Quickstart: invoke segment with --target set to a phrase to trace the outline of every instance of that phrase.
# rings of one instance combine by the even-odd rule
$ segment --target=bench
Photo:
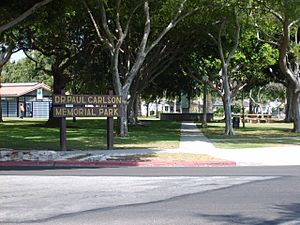
[[[268,123],[273,122],[272,117],[272,115],[270,114],[244,114],[244,117],[243,115],[239,115],[241,116],[241,121],[247,123],[262,123],[260,122]]]

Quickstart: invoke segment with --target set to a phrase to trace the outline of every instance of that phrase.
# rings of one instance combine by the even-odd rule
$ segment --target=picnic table
[[[272,118],[272,114],[243,114],[239,115],[241,116],[241,121],[247,123],[259,123],[263,122],[264,123],[268,123],[273,122]]]

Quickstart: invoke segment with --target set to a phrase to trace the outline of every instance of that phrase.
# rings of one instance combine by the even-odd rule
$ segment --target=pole
[[[59,119],[61,120],[60,123],[60,149],[61,151],[65,151],[67,150],[66,139],[66,117],[63,117]]]
[[[112,150],[113,148],[114,141],[113,138],[114,140],[113,133],[113,117],[107,117],[107,150]],[[109,95],[113,95],[113,91],[111,90],[109,90]],[[109,106],[107,107],[111,107],[113,106]]]
[[[207,82],[205,82],[204,85],[203,100],[203,112],[202,123],[202,127],[206,128],[207,126]]]
[[[60,117],[60,150],[62,151],[66,151],[67,149],[67,140],[66,129],[67,131],[66,124],[66,117],[62,117],[61,119]],[[65,91],[63,90],[61,90],[61,94],[64,95],[65,95]]]
[[[245,128],[245,114],[244,99],[244,90],[242,93],[242,116],[243,124],[243,128]]]

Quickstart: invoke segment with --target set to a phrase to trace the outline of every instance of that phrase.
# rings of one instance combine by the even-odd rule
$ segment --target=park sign
[[[52,103],[53,107],[52,106],[53,117],[60,117],[60,149],[63,151],[67,150],[67,134],[66,117],[107,117],[107,149],[113,149],[113,137],[114,139],[113,130],[113,117],[121,117],[120,106],[122,103],[122,96],[113,95],[113,91],[109,90],[109,95],[53,95]]]
[[[53,116],[56,117],[120,117],[120,111],[119,106],[122,102],[122,97],[114,95],[54,95],[52,103],[54,104],[53,111]]]

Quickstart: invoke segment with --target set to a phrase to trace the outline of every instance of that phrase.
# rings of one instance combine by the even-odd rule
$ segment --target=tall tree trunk
[[[1,94],[0,96],[0,123],[5,121],[3,121],[2,110],[2,103]],[[0,68],[0,90],[1,88],[1,74],[2,68]]]
[[[127,115],[128,111],[127,112],[128,108],[128,103],[124,101],[123,100],[123,104],[120,105],[120,109],[121,115],[118,120],[118,130],[117,130],[119,135],[122,137],[128,136],[128,122],[127,117],[128,119]]]
[[[10,58],[12,54],[12,49],[10,46],[9,49],[8,47],[4,53],[0,53],[0,89],[1,87],[1,78],[3,66],[7,63]],[[2,108],[1,95],[0,97],[0,122],[3,122],[2,112]]]
[[[2,104],[1,95],[0,97],[0,123],[5,121],[3,121],[2,110]],[[0,87],[1,89],[1,85],[0,83]]]
[[[249,114],[253,114],[254,112],[254,107],[252,98],[250,98],[249,101]]]
[[[293,131],[297,133],[300,133],[300,91],[296,91],[298,92],[294,93],[293,98],[293,108],[294,122],[294,126]]]
[[[137,120],[136,122],[135,111],[135,103],[137,98],[135,94],[133,94],[130,99],[128,105],[128,120],[129,124],[136,125],[136,124]]]
[[[221,24],[218,35],[218,37],[216,40],[210,33],[210,35],[218,46],[218,49],[221,61],[221,72],[223,89],[224,93],[222,99],[223,99],[223,103],[225,116],[225,134],[228,135],[234,135],[234,130],[233,132],[231,113],[232,115],[231,108],[231,94],[229,82],[228,71],[228,67],[234,54],[237,49],[239,43],[240,35],[240,25],[237,16],[236,12],[234,12],[235,16],[236,29],[235,34],[234,40],[234,44],[231,50],[228,55],[225,55],[224,52],[222,44],[222,33],[225,27],[225,24],[226,20],[224,20]]]
[[[54,78],[53,83],[53,95],[61,95],[65,93],[65,91],[64,89],[66,84],[66,80],[63,76],[63,75],[60,71],[56,69],[52,69],[53,77]],[[49,118],[47,122],[46,123],[46,127],[58,127],[60,126],[61,118],[53,117],[53,105],[50,110]]]
[[[295,67],[297,68],[293,71],[293,66],[289,63],[288,56],[289,56],[288,51],[290,47],[290,34],[291,24],[294,22],[290,22],[288,17],[286,14],[285,16],[281,22],[282,22],[283,28],[283,36],[282,34],[279,50],[280,54],[279,55],[279,65],[280,69],[282,72],[287,78],[289,83],[294,87],[293,90],[294,90],[293,97],[293,105],[292,103],[293,111],[292,109],[293,115],[293,121],[294,125],[293,130],[295,132],[300,133],[300,114],[299,103],[300,82],[299,65],[296,61]]]
[[[203,94],[203,112],[202,123],[202,127],[207,127],[207,82],[204,83]]]
[[[208,92],[207,95],[207,111],[210,113],[214,112],[213,111],[213,104],[211,92]]]
[[[149,117],[149,103],[146,103],[146,117]]]
[[[0,123],[1,123],[5,122],[3,121],[2,112],[2,103],[1,94],[0,96]],[[0,68],[0,90],[1,88],[1,79],[2,65]]]
[[[223,86],[224,92],[224,99],[223,104],[224,104],[225,122],[225,134],[228,135],[233,135],[234,133],[232,125],[232,121],[231,100],[231,96],[229,84],[228,79],[227,71],[227,67],[226,65],[224,71],[222,71]]]
[[[135,122],[138,123],[139,123],[139,119],[138,119],[140,108],[140,95],[138,94],[135,101],[134,108],[134,114]]]
[[[290,85],[288,85],[288,87],[286,91],[287,93],[287,101],[286,108],[285,117],[284,121],[287,122],[293,122],[293,101],[294,91],[295,89]]]

